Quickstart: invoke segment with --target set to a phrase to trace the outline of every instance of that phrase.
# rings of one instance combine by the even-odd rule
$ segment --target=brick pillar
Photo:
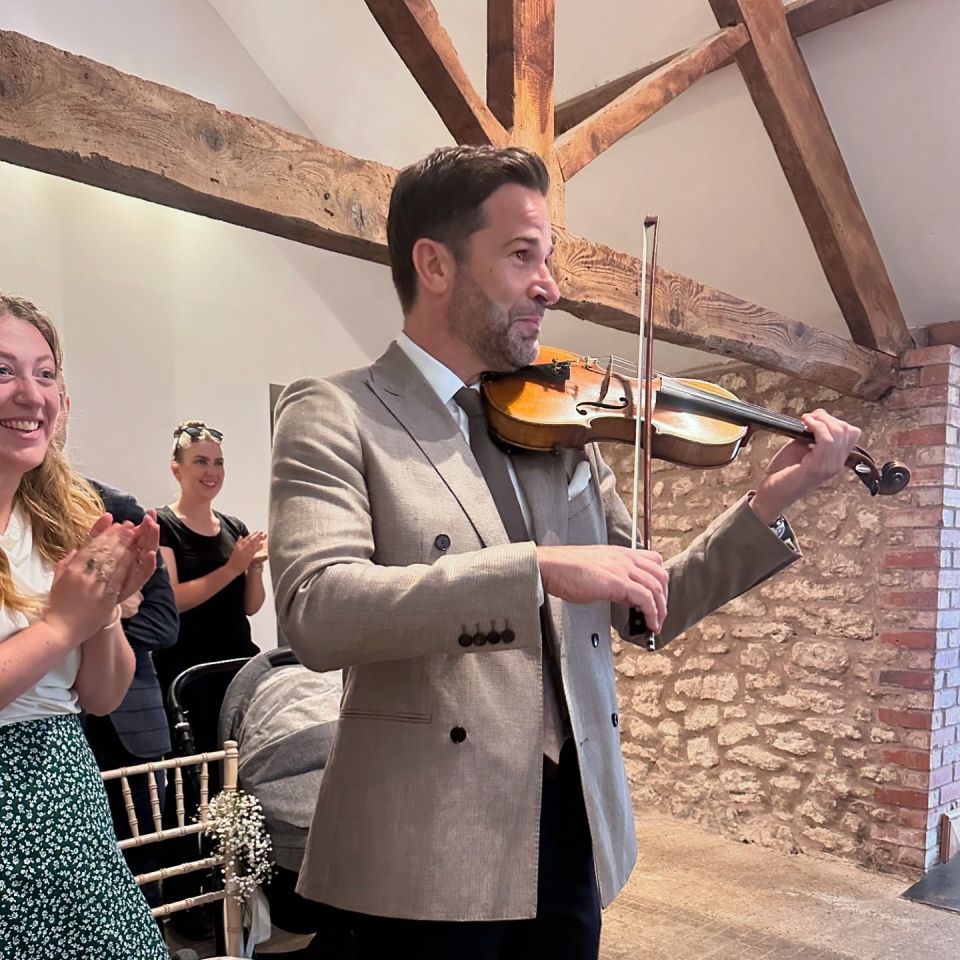
[[[960,658],[960,487],[957,482],[960,458],[960,350],[950,345],[911,350],[905,357],[900,387],[884,403],[903,418],[903,428],[891,435],[893,455],[912,466],[912,480],[902,508],[888,510],[881,547],[882,589],[877,611],[878,638],[896,654],[877,671],[876,740],[888,741],[882,752],[885,774],[873,793],[879,806],[874,811],[870,841],[874,861],[895,869],[924,870],[937,863],[940,815],[960,801]]]

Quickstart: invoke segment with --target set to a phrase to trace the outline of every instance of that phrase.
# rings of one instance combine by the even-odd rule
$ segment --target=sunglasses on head
[[[175,432],[174,439],[178,439],[183,433],[195,440],[200,439],[205,436],[209,436],[217,442],[222,441],[223,437],[222,432],[204,425],[192,425],[184,427],[178,427]]]

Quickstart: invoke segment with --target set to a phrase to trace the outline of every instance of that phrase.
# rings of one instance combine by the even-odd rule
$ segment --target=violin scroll
[[[880,495],[893,495],[899,493],[908,485],[910,478],[910,470],[906,465],[898,461],[889,461],[879,468],[871,456],[862,447],[855,447],[845,463],[864,484],[873,496]]]
[[[889,461],[882,466],[880,473],[880,479],[877,493],[884,495],[896,494],[903,490],[908,484],[910,479],[910,470],[906,465],[898,461]]]

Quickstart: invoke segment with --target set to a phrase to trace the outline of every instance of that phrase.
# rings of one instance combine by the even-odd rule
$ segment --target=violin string
[[[759,406],[713,394],[681,383],[673,378],[663,377],[663,384],[669,395],[696,402],[739,418],[747,415],[758,422],[784,429],[789,432],[807,432],[802,420],[775,413]]]
[[[662,385],[671,396],[713,408],[715,412],[727,414],[737,419],[746,418],[793,433],[807,433],[806,428],[801,420],[774,412],[757,405],[729,398],[685,384],[681,380],[661,374]],[[585,358],[587,362],[609,367],[615,374],[635,381],[639,379],[637,364],[625,358],[611,354],[600,358]],[[635,384],[638,404],[642,399],[642,386]]]
[[[768,410],[760,406],[743,401],[730,399],[683,383],[679,380],[665,375],[661,375],[662,384],[672,396],[711,406],[717,411],[740,417],[747,415],[760,422],[792,432],[805,432],[805,427],[800,420]],[[621,357],[612,354],[603,358],[605,368],[609,365],[613,373],[637,380],[637,365]],[[637,390],[638,402],[642,395],[642,386]]]

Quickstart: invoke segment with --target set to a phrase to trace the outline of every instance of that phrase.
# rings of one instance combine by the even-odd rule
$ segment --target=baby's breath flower
[[[273,864],[270,858],[272,846],[266,831],[261,804],[257,798],[242,791],[220,793],[210,801],[208,822],[204,832],[213,839],[216,854],[223,858],[224,864],[220,869],[226,874],[226,866],[231,869],[234,882],[234,894],[245,902],[263,882],[269,878]]]

